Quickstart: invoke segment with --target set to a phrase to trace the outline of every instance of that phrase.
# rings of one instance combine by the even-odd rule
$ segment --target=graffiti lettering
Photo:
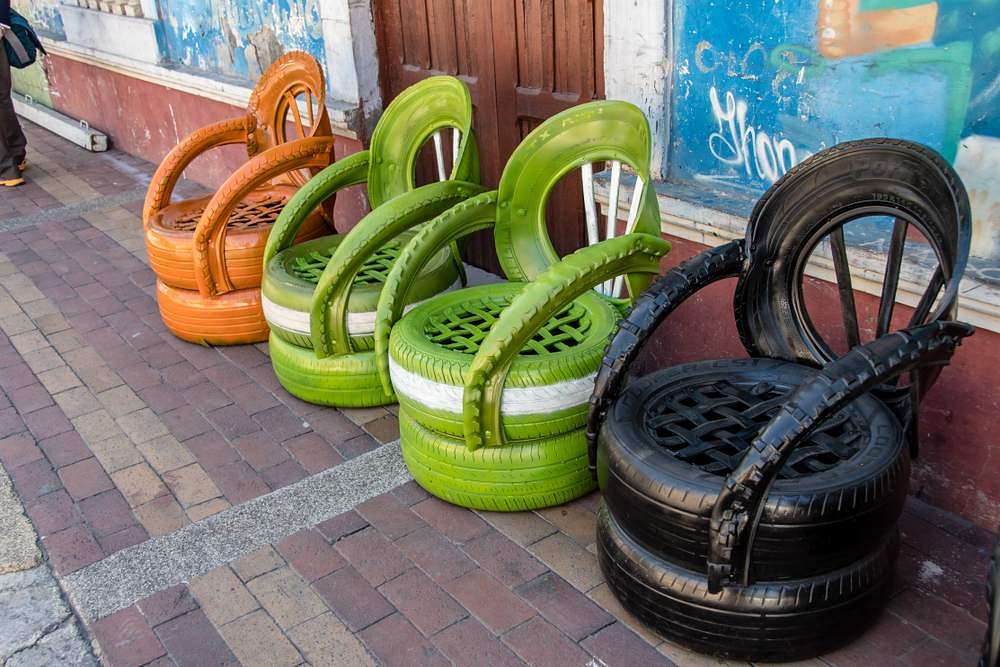
[[[711,108],[718,130],[709,136],[708,143],[712,155],[723,164],[743,168],[749,178],[755,176],[773,183],[799,161],[794,143],[785,138],[772,137],[761,129],[747,126],[748,104],[743,100],[737,100],[731,90],[725,94],[725,106],[720,102],[718,90],[713,85],[709,92]]]

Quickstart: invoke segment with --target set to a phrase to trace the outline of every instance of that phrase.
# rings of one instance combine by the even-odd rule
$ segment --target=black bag
[[[0,36],[4,44],[10,66],[14,68],[21,69],[28,67],[36,61],[38,52],[47,54],[37,35],[24,17],[15,11],[11,9],[11,24],[9,28],[5,27],[0,28]]]

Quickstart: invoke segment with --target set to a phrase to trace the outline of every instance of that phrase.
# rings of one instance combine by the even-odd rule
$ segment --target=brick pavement
[[[120,559],[200,522],[218,526],[243,504],[294,486],[379,448],[399,436],[394,409],[338,410],[314,407],[283,393],[271,370],[265,345],[215,349],[189,345],[170,336],[159,319],[138,216],[142,193],[153,167],[121,153],[89,154],[29,125],[29,185],[0,193],[0,460],[38,532],[45,557],[60,579],[87,574],[114,554]],[[409,482],[317,524],[295,532],[101,617],[80,616],[108,665],[493,664],[571,665],[720,664],[672,645],[642,627],[615,601],[597,567],[593,534],[596,493],[559,508],[516,514],[476,513],[446,505]],[[903,519],[904,543],[897,592],[878,626],[851,646],[812,662],[817,665],[972,664],[986,624],[982,579],[993,535],[912,498]]]

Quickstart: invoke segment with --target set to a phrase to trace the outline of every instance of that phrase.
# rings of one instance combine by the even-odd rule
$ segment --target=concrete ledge
[[[16,114],[92,152],[102,152],[108,150],[108,139],[106,135],[92,129],[84,122],[75,120],[18,94],[12,94]]]
[[[143,63],[156,64],[162,61],[162,54],[156,33],[155,22],[145,18],[123,16],[72,5],[61,5],[59,9],[68,42],[118,55]]]

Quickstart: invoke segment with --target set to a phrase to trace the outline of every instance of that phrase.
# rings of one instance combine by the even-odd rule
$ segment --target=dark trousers
[[[26,157],[26,140],[14,109],[11,93],[12,89],[12,77],[4,43],[0,38],[0,180],[8,180],[20,177],[18,166]]]

